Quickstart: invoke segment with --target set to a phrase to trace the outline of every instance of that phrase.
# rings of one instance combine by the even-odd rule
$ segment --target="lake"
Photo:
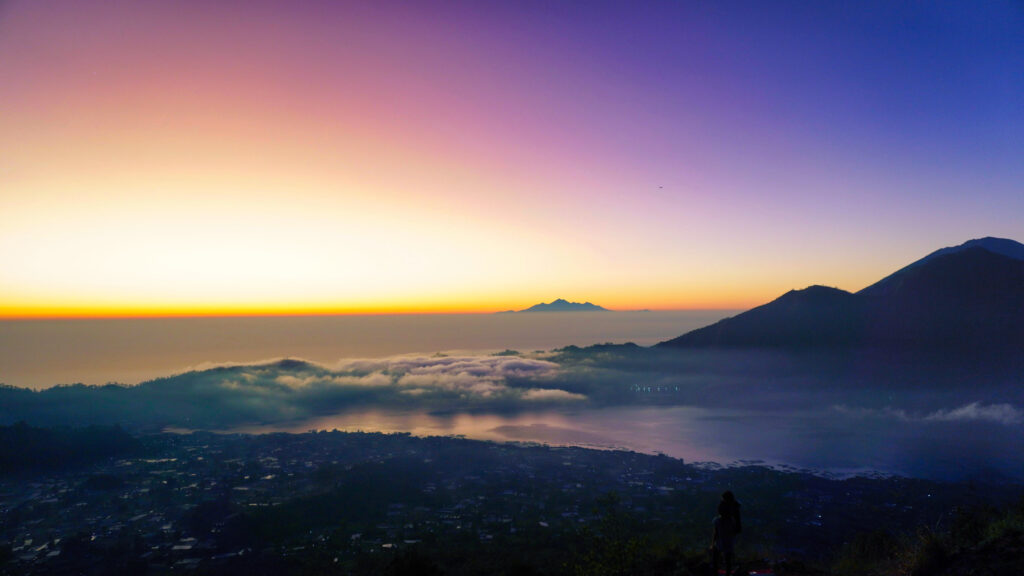
[[[832,405],[816,411],[805,410],[788,412],[769,409],[727,409],[690,406],[626,406],[589,410],[547,411],[504,414],[482,413],[433,414],[421,411],[366,410],[316,418],[284,425],[243,426],[230,431],[248,433],[327,431],[407,432],[420,436],[462,436],[473,439],[636,451],[651,454],[659,453],[691,462],[729,464],[750,463],[802,470],[842,477],[878,473],[952,481],[1024,481],[1024,454],[1021,450],[1022,425],[981,420],[965,421],[914,419],[880,413],[866,414]]]

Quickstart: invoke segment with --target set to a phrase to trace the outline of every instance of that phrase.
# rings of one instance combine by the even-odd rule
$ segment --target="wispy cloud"
[[[559,389],[542,389],[534,388],[526,391],[521,395],[524,400],[538,401],[553,400],[561,401],[564,400],[585,400],[586,396]]]
[[[975,402],[950,410],[939,410],[926,416],[924,420],[953,422],[958,421],[989,421],[1007,425],[1016,425],[1024,423],[1024,413],[1010,404],[1003,403],[986,405],[979,402]]]
[[[1001,424],[1010,426],[1024,424],[1024,412],[1008,403],[990,404],[984,404],[980,402],[973,402],[956,408],[938,410],[924,414],[909,412],[903,409],[898,409],[890,407],[880,408],[871,408],[851,407],[844,405],[836,405],[832,407],[833,411],[849,416],[863,418],[883,418],[911,422],[987,422]]]

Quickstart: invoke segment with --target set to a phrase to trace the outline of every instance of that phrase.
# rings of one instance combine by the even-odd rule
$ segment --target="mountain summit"
[[[899,290],[907,279],[919,277],[922,273],[920,269],[941,268],[943,265],[935,266],[936,262],[963,262],[970,259],[986,258],[981,252],[1004,257],[1019,261],[1024,261],[1024,244],[1012,240],[989,237],[971,240],[958,246],[944,248],[936,251],[921,259],[905,267],[876,283],[862,290],[858,294],[873,296],[881,296]],[[973,256],[963,257],[964,253],[973,254]],[[960,258],[949,258],[960,254]],[[934,274],[932,270],[923,274]]]
[[[582,303],[572,302],[560,298],[548,303],[540,303],[518,312],[566,312],[570,311],[574,312],[597,311],[608,311],[606,308],[587,302]]]
[[[1023,349],[1024,345],[1024,245],[1008,239],[983,238],[936,251],[856,293],[820,286],[792,291],[769,303],[659,344],[663,347],[795,347],[875,346],[894,348],[968,349]]]

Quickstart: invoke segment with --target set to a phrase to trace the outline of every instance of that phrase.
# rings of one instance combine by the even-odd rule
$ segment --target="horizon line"
[[[427,310],[417,309],[341,311],[337,310],[265,311],[244,310],[235,312],[231,311],[220,311],[204,312],[192,310],[177,312],[160,311],[156,312],[86,312],[0,313],[0,322],[13,321],[135,319],[265,318],[355,316],[393,316],[406,315],[410,316],[455,315],[478,316],[524,311],[509,308],[499,309],[475,310],[470,309],[452,310]],[[614,309],[606,308],[600,311],[535,311],[527,314],[579,314],[613,312],[629,313],[652,312],[669,312],[739,310],[746,308],[726,307],[646,308]]]

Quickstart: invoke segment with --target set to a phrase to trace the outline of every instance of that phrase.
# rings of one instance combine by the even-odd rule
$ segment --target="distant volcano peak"
[[[561,297],[549,303],[540,303],[518,312],[575,312],[598,311],[608,311],[606,308],[589,302],[579,303],[566,300]]]

